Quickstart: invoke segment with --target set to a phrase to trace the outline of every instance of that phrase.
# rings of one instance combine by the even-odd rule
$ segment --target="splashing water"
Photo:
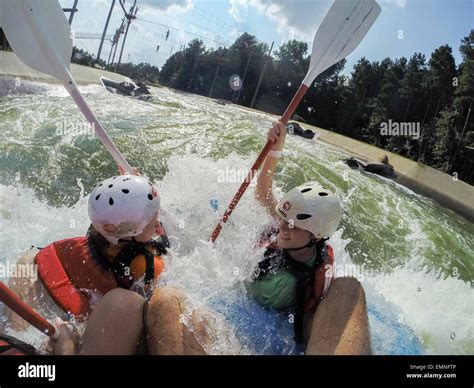
[[[218,308],[216,301],[224,295],[226,300],[247,304],[244,282],[250,278],[253,268],[263,251],[254,247],[257,235],[270,220],[254,199],[254,189],[251,184],[213,248],[207,241],[214,226],[239,186],[243,174],[251,165],[265,142],[265,131],[271,124],[271,116],[230,105],[221,106],[206,98],[161,88],[153,90],[159,97],[148,103],[108,93],[97,85],[80,88],[92,108],[129,162],[157,183],[167,217],[173,225],[170,232],[173,249],[159,284],[175,284],[184,288],[194,306]],[[386,342],[397,340],[384,322],[393,318],[420,339],[425,352],[433,354],[474,354],[474,338],[472,319],[474,314],[473,289],[474,225],[452,212],[394,182],[350,170],[341,160],[345,155],[323,144],[288,135],[284,156],[277,170],[275,192],[282,193],[305,181],[316,180],[337,194],[342,201],[345,210],[340,229],[331,239],[338,267],[359,269],[355,275],[362,281],[367,297],[374,353],[388,353]],[[81,128],[82,117],[64,90],[60,86],[43,85],[35,95],[14,95],[0,98],[0,217],[0,264],[12,263],[32,245],[41,246],[62,238],[84,235],[88,227],[87,196],[98,181],[116,174],[116,167],[97,138],[86,134],[60,132],[65,123]],[[253,353],[257,351],[243,342],[237,326],[240,341],[223,329],[218,331],[214,353]],[[291,334],[283,334],[282,346],[284,354],[294,352]],[[29,330],[26,336],[35,345],[41,340],[40,335]],[[266,353],[271,345],[263,345],[259,352]],[[224,327],[223,317],[218,316],[217,325]],[[227,308],[220,305],[224,317]]]

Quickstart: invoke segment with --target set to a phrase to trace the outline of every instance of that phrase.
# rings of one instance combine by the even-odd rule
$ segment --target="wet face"
[[[141,242],[146,242],[152,239],[156,234],[156,228],[160,226],[159,217],[159,210],[154,217],[152,219],[147,225],[141,234],[135,237],[135,240]]]
[[[304,246],[309,243],[313,236],[309,231],[297,227],[281,219],[279,221],[279,225],[278,244],[280,248],[285,249],[290,249],[299,248]]]

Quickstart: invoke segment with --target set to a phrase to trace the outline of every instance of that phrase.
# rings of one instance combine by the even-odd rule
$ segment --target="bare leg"
[[[67,314],[52,300],[39,277],[34,283],[28,278],[19,278],[10,278],[8,282],[8,287],[19,296],[21,300],[40,313],[49,319],[53,317],[61,317],[63,320],[68,318]],[[5,308],[5,314],[7,318],[6,324],[15,331],[22,331],[28,329],[29,323],[8,308]],[[16,265],[34,265],[34,258],[38,251],[37,249],[31,249],[22,255],[17,261]],[[2,324],[0,330],[3,331],[7,328]]]
[[[311,355],[371,355],[369,327],[365,294],[360,282],[354,278],[338,278],[332,284],[326,297],[320,304],[312,320],[307,326],[309,339],[307,343],[306,354]]]
[[[185,293],[181,290],[172,286],[167,286],[155,290],[153,295],[145,309],[145,324],[148,353],[154,355],[203,355],[207,354],[203,346],[210,344],[214,341],[212,337],[209,333],[210,323],[203,312],[197,309],[190,314],[189,325],[191,329],[184,323],[187,303]]]
[[[145,302],[144,298],[134,292],[119,288],[110,291],[102,298],[92,313],[87,323],[82,342],[81,355],[131,355],[136,354],[138,346],[143,329],[143,310]]]

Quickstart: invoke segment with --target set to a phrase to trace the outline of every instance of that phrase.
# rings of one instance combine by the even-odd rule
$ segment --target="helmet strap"
[[[312,247],[316,245],[318,241],[314,236],[307,244],[301,247],[297,248],[287,248],[284,250],[289,251],[294,251],[301,250],[303,249]]]
[[[314,237],[310,240],[309,240],[308,244],[298,248],[286,248],[283,250],[288,251],[300,251],[301,249],[310,248],[316,246],[320,243],[323,243],[330,239],[326,238],[328,237],[318,239],[315,237]]]

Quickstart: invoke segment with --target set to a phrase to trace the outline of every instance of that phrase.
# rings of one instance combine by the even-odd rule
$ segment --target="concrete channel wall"
[[[473,223],[474,221],[474,187],[452,176],[430,167],[411,160],[394,153],[389,152],[366,143],[332,132],[318,128],[312,128],[320,132],[319,140],[332,145],[354,156],[363,158],[368,161],[375,161],[381,156],[385,154],[389,157],[389,162],[394,168],[398,176],[397,182],[405,186],[418,193],[433,199],[442,205],[456,212]],[[311,126],[304,126],[311,128]]]
[[[51,83],[58,83],[58,81],[53,77],[37,71],[29,67],[19,60],[13,52],[0,51],[0,76],[5,77],[18,77],[22,80],[26,80]],[[120,81],[128,80],[128,78],[119,74],[113,73],[106,71],[76,64],[71,64],[70,68],[73,76],[77,84],[81,85],[94,84],[100,84],[100,77],[102,76]]]

